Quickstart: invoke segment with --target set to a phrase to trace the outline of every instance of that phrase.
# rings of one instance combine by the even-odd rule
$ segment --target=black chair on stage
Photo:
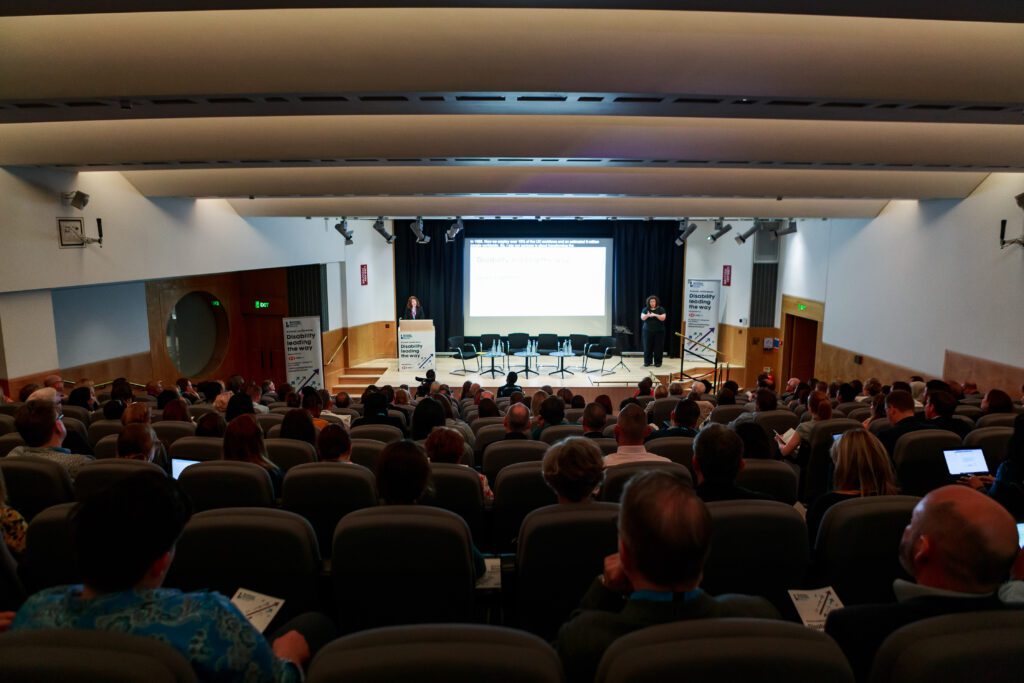
[[[544,333],[537,336],[537,353],[544,355],[548,355],[557,351],[558,351],[559,341],[557,334]],[[538,371],[540,367],[539,360],[538,360]]]
[[[613,337],[601,337],[599,341],[589,345],[584,356],[584,371],[588,373],[598,372],[604,375],[612,374],[615,370],[605,370],[605,362],[619,352]],[[601,360],[601,368],[588,369],[587,366],[590,360]]]
[[[455,337],[450,337],[448,340],[449,349],[455,353],[455,357],[461,360],[463,366],[462,370],[452,370],[452,374],[460,374],[465,375],[469,372],[466,366],[465,360],[477,359],[478,363],[477,374],[481,371],[479,355],[475,346],[466,342],[464,337],[459,336]]]

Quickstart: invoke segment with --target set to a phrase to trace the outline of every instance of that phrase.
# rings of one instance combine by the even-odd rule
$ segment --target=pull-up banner
[[[296,317],[283,319],[287,382],[297,391],[304,386],[310,386],[318,390],[324,388],[323,373],[323,359],[321,341],[321,318],[317,317]]]
[[[706,357],[711,352],[702,345],[717,349],[717,331],[719,320],[720,280],[687,279],[685,319],[684,349]]]

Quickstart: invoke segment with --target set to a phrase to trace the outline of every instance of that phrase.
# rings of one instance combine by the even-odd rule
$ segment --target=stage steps
[[[342,371],[331,384],[331,393],[336,394],[342,391],[359,395],[370,385],[379,383],[381,376],[389,369],[385,367],[358,367]]]

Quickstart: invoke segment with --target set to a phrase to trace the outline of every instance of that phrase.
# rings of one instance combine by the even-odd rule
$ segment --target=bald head
[[[910,523],[905,529],[900,546],[900,560],[904,567],[921,585],[967,593],[983,594],[993,592],[1009,578],[1009,571],[1019,551],[1017,534],[1014,519],[1003,507],[985,495],[966,487],[946,486],[929,493],[916,506]]]
[[[525,433],[528,429],[530,425],[530,411],[523,403],[517,403],[509,406],[504,419],[504,425],[507,432],[512,433],[516,432]]]
[[[620,411],[615,428],[616,439],[619,445],[639,445],[643,443],[648,430],[646,415],[643,409],[638,404],[628,404]]]

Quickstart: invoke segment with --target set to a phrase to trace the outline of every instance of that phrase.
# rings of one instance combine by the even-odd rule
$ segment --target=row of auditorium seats
[[[718,619],[674,623],[646,628],[619,639],[607,650],[599,665],[594,683],[662,683],[683,678],[690,683],[720,683],[723,679],[755,683],[820,683],[853,683],[853,674],[837,645],[825,635],[794,624],[752,619]],[[443,624],[384,628],[344,636],[324,646],[312,661],[306,679],[310,683],[470,683],[483,680],[492,683],[563,683],[564,676],[559,658],[551,646],[534,636],[511,629],[484,625]],[[981,612],[929,618],[897,630],[884,642],[875,659],[870,683],[973,682],[981,671],[983,680],[993,683],[1017,682],[1024,660],[1019,644],[1024,638],[1024,612]],[[195,683],[197,679],[184,657],[157,641],[118,633],[39,631],[0,635],[0,676],[8,683],[33,683],[39,680],[72,680],[79,683],[137,680]]]

